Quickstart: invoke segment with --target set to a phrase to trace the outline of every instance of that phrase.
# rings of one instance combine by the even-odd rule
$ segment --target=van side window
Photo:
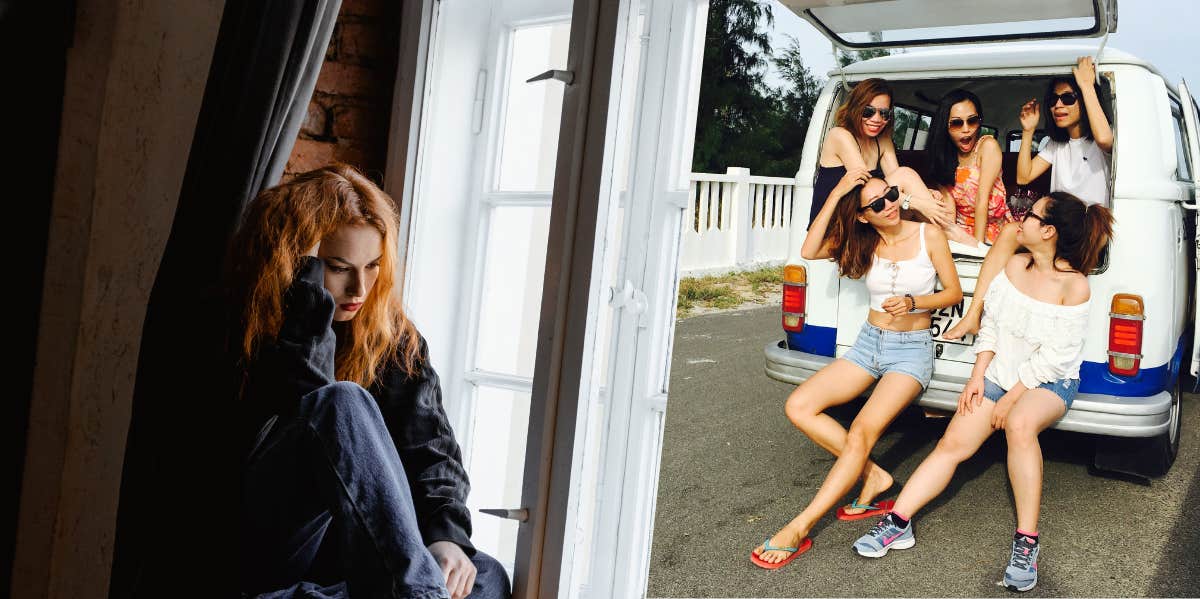
[[[1181,181],[1191,182],[1194,165],[1191,164],[1191,157],[1188,148],[1187,132],[1180,102],[1174,98],[1171,98],[1171,108],[1174,125],[1175,146],[1177,158],[1176,178]]]
[[[1018,129],[1009,131],[1006,137],[1005,143],[1007,152],[1018,152],[1020,147],[1022,131]],[[1034,143],[1033,154],[1037,153],[1045,142],[1046,135],[1043,129],[1036,129],[1033,136]]]
[[[918,112],[903,106],[894,106],[894,114],[893,141],[897,150],[925,150],[931,119],[931,115]]]

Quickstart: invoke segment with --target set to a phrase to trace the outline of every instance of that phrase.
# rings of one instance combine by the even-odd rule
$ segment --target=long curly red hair
[[[377,229],[383,238],[378,278],[356,317],[348,322],[347,333],[337,352],[335,363],[336,380],[354,382],[368,388],[388,364],[395,364],[411,375],[416,370],[419,356],[419,335],[404,311],[396,278],[398,271],[398,214],[391,197],[353,167],[338,163],[301,174],[290,181],[261,192],[247,207],[241,226],[231,242],[227,262],[228,288],[240,327],[239,352],[246,363],[253,359],[261,345],[277,336],[283,321],[283,297],[305,252],[343,225],[367,225]]]

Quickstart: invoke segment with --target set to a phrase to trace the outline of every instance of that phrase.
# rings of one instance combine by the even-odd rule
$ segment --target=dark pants
[[[342,597],[365,598],[411,597],[420,599],[448,597],[442,573],[422,540],[407,478],[375,399],[365,390],[354,383],[338,382],[318,389],[301,399],[297,415],[274,423],[255,448],[246,465],[243,523],[243,577],[245,590],[273,599]],[[500,598],[509,596],[508,578],[502,567],[491,557],[479,552],[472,559],[478,572],[471,597]]]

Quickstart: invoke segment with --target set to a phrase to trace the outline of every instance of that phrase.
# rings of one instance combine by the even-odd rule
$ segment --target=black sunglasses
[[[866,205],[858,207],[860,212],[870,209],[877,213],[882,212],[885,208],[887,201],[896,202],[899,197],[899,189],[895,186],[891,186],[886,190],[884,194]]]
[[[878,108],[868,105],[863,108],[862,114],[862,118],[866,119],[870,119],[878,112],[885,121],[890,121],[894,111],[890,108]]]
[[[1031,210],[1029,210],[1022,215],[1021,220],[1023,222],[1031,217],[1037,220],[1043,225],[1047,225],[1045,218],[1035,213]]]
[[[949,128],[954,129],[958,129],[963,127],[965,122],[966,125],[975,126],[980,124],[982,118],[978,115],[973,115],[964,120],[960,118],[953,118],[949,120]]]
[[[1057,105],[1058,101],[1061,101],[1064,106],[1073,106],[1078,100],[1078,96],[1073,92],[1066,92],[1061,94],[1053,94],[1054,102],[1053,100],[1052,106]]]

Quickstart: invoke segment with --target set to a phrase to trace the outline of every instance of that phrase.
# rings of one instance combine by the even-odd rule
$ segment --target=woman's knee
[[[879,436],[879,432],[868,426],[863,425],[856,421],[848,428],[845,448],[845,452],[852,453],[857,452],[866,454],[869,453]]]
[[[802,387],[796,389],[789,397],[785,403],[785,413],[788,419],[796,426],[800,427],[817,415],[820,411],[820,407],[816,405],[815,396]]]
[[[1037,443],[1037,438],[1041,431],[1035,423],[1029,418],[1016,417],[1007,419],[1005,426],[1005,432],[1007,441],[1010,446],[1014,446],[1022,447]]]
[[[382,419],[378,405],[373,396],[365,389],[356,383],[344,381],[338,381],[319,388],[305,397],[305,402],[310,403],[310,410],[314,413],[321,414],[326,413],[335,415],[340,420],[348,419],[353,420],[368,419],[373,421]]]
[[[495,558],[478,550],[471,560],[476,569],[475,585],[477,589],[484,592],[478,593],[485,597],[511,597],[510,581],[504,568]]]
[[[942,438],[937,444],[934,451],[935,454],[943,458],[951,460],[957,463],[964,461],[973,453],[972,448],[968,447],[962,440],[952,436],[948,435]]]

